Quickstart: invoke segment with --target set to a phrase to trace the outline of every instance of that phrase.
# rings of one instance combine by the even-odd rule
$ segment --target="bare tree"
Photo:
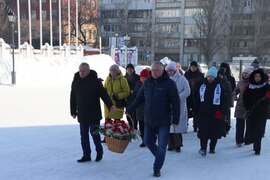
[[[9,26],[8,18],[7,16],[8,12],[13,10],[12,8],[12,4],[14,4],[14,2],[10,0],[0,0],[0,22],[1,26],[0,31],[0,37],[1,37],[7,40],[9,38],[8,34],[9,30],[8,26]]]
[[[226,0],[197,0],[198,10],[196,14],[194,15],[194,19],[199,32],[202,38],[202,42],[200,43],[202,52],[205,58],[206,63],[209,65],[213,60],[213,58],[219,50],[226,47],[226,35],[225,37],[227,20],[226,13],[227,7],[228,5]]]
[[[255,6],[255,24],[254,45],[254,52],[253,52],[256,57],[259,57],[259,59],[263,59],[263,58],[265,54],[263,51],[265,41],[270,41],[270,39],[266,37],[270,35],[269,31],[270,23],[270,14],[269,12],[270,4],[269,0],[257,0]]]
[[[80,44],[95,46],[97,45],[98,41],[98,14],[97,9],[98,5],[96,0],[86,1],[79,0],[79,4],[80,3],[78,7],[78,40]],[[76,8],[76,3],[71,3],[71,10],[72,14],[70,18],[71,30],[70,34],[74,42],[72,43],[75,43],[76,39],[76,14],[75,16]],[[64,16],[63,20],[64,20],[63,26],[65,30],[64,35],[67,40],[68,34],[68,30],[67,32],[68,26],[68,17]],[[90,34],[91,31],[91,35],[95,36],[90,39],[89,36],[86,34]],[[65,12],[67,12],[67,8],[66,7]],[[94,41],[90,41],[92,39]]]
[[[228,39],[229,39],[228,43],[228,47],[229,59],[232,59],[232,57],[239,56],[239,50],[241,50],[241,46],[240,48],[238,39],[235,39],[235,36],[241,33],[241,28],[243,25],[242,10],[242,1],[232,1],[232,6],[230,13],[233,18],[230,18],[230,23],[229,28],[230,26],[230,31]]]

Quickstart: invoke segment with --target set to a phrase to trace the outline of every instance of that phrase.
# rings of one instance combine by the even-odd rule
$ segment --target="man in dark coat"
[[[127,64],[126,69],[126,73],[124,77],[127,79],[130,91],[131,91],[131,95],[132,93],[133,92],[136,85],[136,84],[140,82],[140,77],[137,73],[136,75],[135,69],[133,65],[133,64],[129,63],[131,64]],[[135,111],[130,114],[133,120],[133,122],[132,124],[131,120],[129,116],[127,116],[127,120],[128,120],[130,126],[132,126],[133,124],[134,123],[134,127],[137,131],[138,122],[136,116],[136,111]],[[128,99],[129,100],[130,96]]]
[[[112,102],[106,91],[103,86],[100,80],[98,79],[97,74],[94,70],[90,70],[88,63],[82,63],[79,67],[79,71],[74,76],[71,89],[70,102],[70,106],[71,116],[74,118],[78,117],[78,121],[80,125],[81,144],[83,152],[83,157],[76,161],[81,162],[91,161],[91,152],[89,138],[89,129],[93,139],[96,149],[97,154],[96,161],[101,161],[103,154],[103,149],[101,143],[101,139],[99,134],[94,132],[99,128],[100,124],[100,120],[102,119],[100,103],[100,97],[111,111],[114,111],[114,107]]]
[[[193,127],[194,128],[194,132],[197,132],[198,124],[196,117],[194,117],[193,116],[194,100],[194,96],[198,93],[199,87],[202,83],[204,81],[204,77],[203,73],[199,71],[198,65],[196,61],[192,61],[190,64],[188,71],[184,75],[188,81],[190,86],[191,92],[188,98],[187,97],[187,102],[188,116],[189,118],[193,117]]]
[[[152,66],[151,73],[151,77],[146,79],[138,94],[132,104],[128,106],[127,110],[127,114],[134,111],[140,104],[145,103],[144,110],[145,126],[144,133],[144,142],[155,157],[155,161],[153,166],[154,172],[153,176],[160,177],[160,169],[162,168],[165,158],[168,141],[170,126],[172,123],[175,128],[179,124],[180,108],[180,102],[178,93],[177,88],[174,81],[170,79],[166,72],[164,70],[164,65],[160,62],[156,61]],[[156,137],[158,141],[158,146],[156,143]]]

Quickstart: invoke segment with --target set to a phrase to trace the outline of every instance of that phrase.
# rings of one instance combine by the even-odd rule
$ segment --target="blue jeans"
[[[144,142],[147,146],[151,152],[155,157],[155,161],[153,167],[154,170],[160,170],[162,167],[164,163],[166,152],[166,146],[167,148],[169,134],[170,126],[154,127],[150,127],[152,126],[145,125],[144,134]],[[158,140],[158,145],[156,144],[156,140]]]
[[[89,136],[89,130],[95,145],[96,149],[95,149],[97,153],[102,154],[103,154],[103,149],[101,143],[101,138],[99,133],[95,133],[95,131],[99,128],[100,124],[99,122],[97,123],[90,123],[92,124],[86,123],[80,123],[80,127],[81,143],[82,148],[84,157],[85,156],[90,156],[91,152]]]

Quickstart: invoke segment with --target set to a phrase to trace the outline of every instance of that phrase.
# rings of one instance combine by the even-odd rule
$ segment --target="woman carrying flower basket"
[[[222,136],[226,137],[225,126],[225,118],[228,112],[228,100],[226,92],[222,85],[217,77],[217,71],[215,67],[211,67],[208,71],[205,79],[203,83],[200,87],[199,92],[195,99],[196,103],[194,110],[194,114],[198,119],[199,130],[197,135],[200,140],[200,144],[201,148],[200,148],[199,152],[202,156],[206,156],[206,153],[208,141],[210,138],[210,149],[209,153],[215,153],[215,149],[217,142]]]
[[[112,120],[119,120],[123,118],[124,105],[122,106],[119,105],[118,102],[124,102],[126,98],[130,95],[130,91],[128,83],[126,79],[122,74],[120,70],[118,65],[115,64],[111,66],[109,70],[110,71],[108,76],[105,81],[104,86],[108,94],[113,102],[113,103],[117,108],[119,110],[112,113],[109,113],[109,109],[105,106],[104,105],[105,121]],[[104,139],[103,142],[105,142]]]

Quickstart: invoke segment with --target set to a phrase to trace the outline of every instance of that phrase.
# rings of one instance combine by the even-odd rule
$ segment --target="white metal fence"
[[[42,49],[35,49],[26,42],[25,43],[14,50],[14,54],[16,59],[18,58],[22,58],[41,57],[68,57],[72,56],[77,57],[83,57],[84,53],[84,47],[80,45],[76,48],[71,48],[64,44],[60,47],[53,47],[51,46],[47,43],[40,48]],[[0,39],[0,59],[7,58],[7,59],[12,58],[12,47],[8,44],[1,38]]]

